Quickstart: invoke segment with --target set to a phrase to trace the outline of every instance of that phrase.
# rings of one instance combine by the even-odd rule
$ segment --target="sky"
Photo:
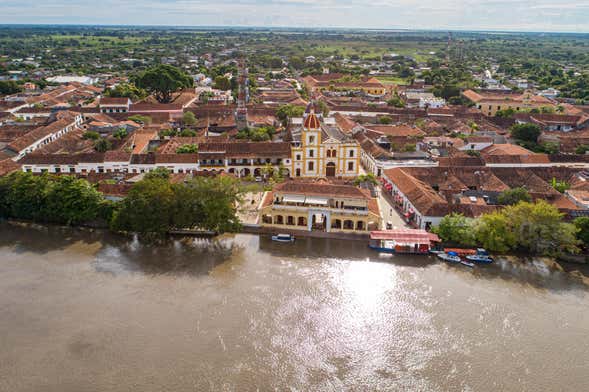
[[[0,24],[67,24],[221,26],[308,27],[345,27],[354,28],[484,30],[529,31],[548,32],[589,32],[589,0],[266,0],[50,0],[0,0]]]

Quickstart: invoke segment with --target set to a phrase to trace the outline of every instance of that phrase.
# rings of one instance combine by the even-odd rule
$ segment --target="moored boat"
[[[488,264],[493,262],[493,259],[489,254],[484,248],[478,248],[475,254],[471,255],[467,255],[466,257],[468,260],[483,264]]]
[[[465,257],[470,261],[483,264],[489,264],[493,262],[493,258],[487,255],[469,255]]]
[[[445,261],[456,263],[460,263],[462,261],[460,257],[454,252],[451,252],[447,253],[441,253],[437,254],[437,257]]]
[[[293,235],[289,234],[276,234],[271,237],[273,241],[288,243],[289,242],[293,242],[295,241],[295,237]]]
[[[461,259],[460,264],[461,264],[468,267],[472,268],[476,265],[473,263],[468,261],[462,260]]]

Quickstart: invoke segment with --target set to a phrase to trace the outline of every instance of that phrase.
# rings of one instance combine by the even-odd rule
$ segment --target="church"
[[[292,141],[291,172],[291,177],[314,178],[352,178],[358,176],[360,161],[360,146],[352,136],[344,133],[333,118],[324,118],[320,114],[316,114],[312,104],[302,119],[293,119],[291,134]]]

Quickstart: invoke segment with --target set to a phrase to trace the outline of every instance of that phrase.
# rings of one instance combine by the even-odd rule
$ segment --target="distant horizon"
[[[98,3],[90,0],[47,0],[43,2],[36,0],[5,0],[0,6],[0,24],[13,25],[35,25],[191,27],[252,28],[308,28],[333,29],[467,31],[537,33],[589,33],[589,0],[569,0],[564,4],[556,0],[491,0],[487,2],[476,0],[374,0],[370,2],[359,0],[119,0],[102,0]]]
[[[288,26],[240,25],[178,25],[136,24],[107,24],[109,23],[95,24],[65,23],[0,23],[0,28],[5,27],[80,27],[114,28],[116,27],[133,28],[171,28],[186,29],[190,28],[195,29],[216,29],[220,30],[225,29],[255,29],[278,30],[282,29],[295,30],[335,31],[339,30],[346,31],[375,31],[408,33],[413,32],[445,33],[449,32],[470,33],[492,33],[533,34],[552,34],[589,35],[589,31],[585,32],[565,31],[502,30],[492,29],[440,28],[411,28],[391,27],[387,28],[369,27],[349,27],[327,26],[316,27],[302,26]]]

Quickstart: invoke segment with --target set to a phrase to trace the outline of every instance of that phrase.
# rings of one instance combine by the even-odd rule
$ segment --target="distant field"
[[[386,85],[394,85],[392,84],[399,85],[405,85],[410,84],[408,80],[403,78],[391,76],[376,76],[376,80],[377,79],[381,82]]]

